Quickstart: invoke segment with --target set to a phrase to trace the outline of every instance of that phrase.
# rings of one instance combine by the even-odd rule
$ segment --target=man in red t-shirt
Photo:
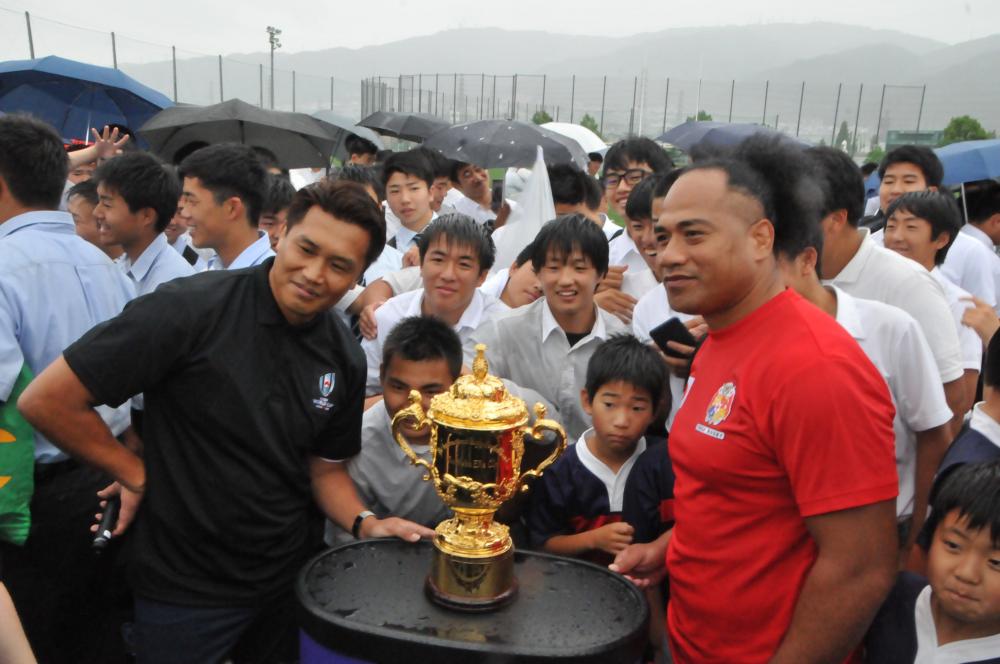
[[[675,526],[671,536],[623,550],[612,567],[646,586],[669,572],[671,593],[667,623],[675,663],[832,662],[844,660],[855,647],[893,583],[896,559],[895,498],[898,486],[894,460],[893,405],[884,380],[854,340],[833,319],[783,286],[774,253],[795,250],[819,218],[819,191],[796,148],[755,136],[728,156],[694,164],[671,188],[656,226],[658,258],[672,310],[703,315],[710,331],[694,362],[684,400],[670,432],[670,454],[675,474]]]

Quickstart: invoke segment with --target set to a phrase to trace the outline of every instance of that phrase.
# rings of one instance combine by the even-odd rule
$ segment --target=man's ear
[[[480,273],[476,284],[477,288],[483,284],[489,273],[489,270],[485,269],[480,271]]]
[[[581,389],[580,396],[581,404],[584,410],[587,415],[592,417],[592,403],[588,393],[586,389]]]
[[[774,246],[775,232],[773,223],[770,219],[762,218],[750,226],[750,234],[754,247],[754,252],[759,257],[764,257],[772,255]]]

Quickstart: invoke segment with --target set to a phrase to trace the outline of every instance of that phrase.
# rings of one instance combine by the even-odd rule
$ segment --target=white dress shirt
[[[962,323],[962,318],[965,310],[974,306],[972,302],[964,298],[969,298],[969,293],[959,287],[948,278],[939,267],[935,267],[930,273],[941,286],[949,305],[959,336],[962,352],[964,369],[979,372],[982,367],[983,344],[977,333],[971,328]]]
[[[262,263],[269,258],[275,255],[270,246],[270,240],[268,234],[262,231],[258,231],[258,239],[242,251],[233,261],[229,266],[224,266],[220,257],[216,255],[208,261],[208,270],[214,270],[225,269],[232,270],[251,267],[258,265]]]
[[[609,265],[624,265],[628,266],[628,272],[640,272],[644,270],[649,270],[648,265],[631,238],[627,233],[623,233],[609,243]]]
[[[119,265],[125,275],[131,279],[136,286],[136,295],[140,296],[152,292],[161,284],[174,279],[193,275],[196,271],[184,258],[171,247],[165,235],[160,232],[133,264],[125,254]]]
[[[670,308],[666,288],[662,286],[651,290],[640,298],[633,311],[632,324],[633,335],[645,344],[652,341],[650,331],[675,316],[682,322],[686,322],[695,316],[674,311]],[[671,407],[666,422],[666,428],[669,432],[675,416],[681,404],[685,387],[685,380],[669,370],[669,384],[671,396]]]
[[[857,230],[862,234],[862,242],[856,254],[834,279],[825,281],[858,298],[866,298],[899,307],[916,319],[935,358],[941,383],[947,384],[964,376],[961,347],[950,309],[940,286],[928,271],[914,261],[876,245],[866,228]]]

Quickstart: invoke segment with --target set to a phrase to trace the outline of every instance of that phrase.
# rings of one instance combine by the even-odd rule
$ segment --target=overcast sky
[[[139,2],[127,0],[0,0],[0,19],[0,34],[9,35],[11,30],[23,31],[23,18],[13,12],[31,11],[35,24],[36,42],[59,33],[69,40],[84,38],[86,33],[45,25],[44,18],[84,27],[116,32],[120,35],[209,54],[260,51],[267,47],[266,25],[280,26],[286,53],[339,46],[359,47],[460,27],[492,27],[545,30],[573,34],[621,36],[670,28],[752,23],[830,21],[898,30],[952,43],[988,36],[1000,27],[1000,0],[987,0],[695,0],[672,2],[661,0],[587,0],[557,1],[521,0],[462,2],[439,0],[310,0],[306,1],[260,0],[217,2],[202,0],[170,0],[166,2]]]

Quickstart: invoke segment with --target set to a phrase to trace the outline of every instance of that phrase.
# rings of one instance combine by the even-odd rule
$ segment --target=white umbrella
[[[589,129],[578,124],[555,122],[551,122],[540,125],[546,129],[574,140],[581,146],[586,153],[597,152],[603,155],[607,150],[609,146],[595,133]]]

